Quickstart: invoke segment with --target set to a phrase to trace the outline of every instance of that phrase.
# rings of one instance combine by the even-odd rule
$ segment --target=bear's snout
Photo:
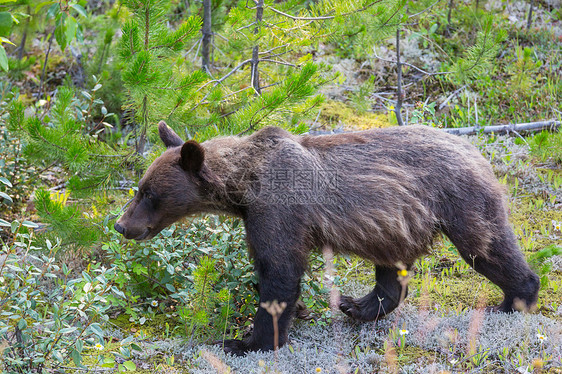
[[[125,235],[125,230],[117,221],[114,225],[115,230],[119,233],[123,235]]]

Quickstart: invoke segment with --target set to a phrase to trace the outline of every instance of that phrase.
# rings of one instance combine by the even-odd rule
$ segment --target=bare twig
[[[202,39],[203,38],[199,38],[185,54],[184,52],[184,57],[185,57],[197,46],[201,43]]]
[[[53,42],[55,31],[54,33],[54,29],[49,39],[47,50],[45,57],[40,83],[39,88],[39,97],[43,96],[42,95],[43,86],[45,82],[45,78],[46,68],[48,60],[52,45],[52,40]]]
[[[267,8],[278,14],[296,21],[298,20],[311,21],[318,21],[334,19],[336,16],[331,16],[309,17],[299,17],[288,14],[278,10],[270,6]],[[361,12],[365,10],[382,1],[383,0],[377,0],[359,9],[355,10],[351,12],[345,13],[338,15],[340,17],[345,17],[345,16]]]
[[[233,74],[238,70],[253,60],[249,59],[244,61],[234,68],[228,73],[219,79],[215,80],[211,80],[197,90],[199,91],[208,85],[214,83],[213,88],[215,87]],[[210,92],[209,92],[192,108],[189,110],[191,111],[195,110],[200,104],[204,102],[207,97],[209,96]]]
[[[428,72],[412,64],[405,62],[400,62],[401,66],[402,65],[408,66],[424,74],[429,76],[438,75],[450,74],[450,72],[436,72],[434,73]],[[386,59],[380,56],[376,53],[376,47],[374,47],[373,50],[374,53],[374,57],[382,61],[394,64],[397,64],[397,61],[389,60],[391,59]]]
[[[424,13],[429,10],[434,6],[442,0],[437,0],[432,4],[421,11],[419,12],[408,16],[408,18],[413,18]]]
[[[283,65],[294,67],[298,67],[299,66],[291,63],[270,59],[261,59],[260,62],[270,62],[278,64]]]
[[[448,96],[444,102],[439,105],[438,109],[441,110],[446,106],[448,102],[464,89],[468,86],[466,85],[464,85],[458,89]]]

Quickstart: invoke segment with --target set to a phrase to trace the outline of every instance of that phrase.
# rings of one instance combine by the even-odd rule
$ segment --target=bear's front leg
[[[222,344],[225,352],[240,356],[249,351],[268,351],[282,346],[287,342],[289,325],[295,313],[296,303],[300,295],[300,272],[296,271],[297,267],[289,266],[281,269],[272,264],[264,264],[258,265],[256,262],[256,268],[260,282],[260,305],[254,320],[254,326],[252,334],[249,338],[242,340],[225,340]],[[277,306],[273,303],[277,300]]]
[[[253,220],[246,220],[246,226],[247,236],[250,252],[254,260],[254,266],[258,276],[259,284],[259,305],[254,321],[254,326],[252,334],[249,338],[242,340],[225,340],[223,344],[224,352],[236,355],[243,355],[249,351],[268,351],[282,346],[287,342],[289,325],[295,313],[295,307],[300,295],[300,280],[306,267],[308,250],[299,242],[294,232],[287,234],[278,231],[280,225],[275,225],[275,215],[271,214],[267,219]],[[271,305],[276,301],[282,309],[272,310]],[[254,227],[253,222],[259,223]]]

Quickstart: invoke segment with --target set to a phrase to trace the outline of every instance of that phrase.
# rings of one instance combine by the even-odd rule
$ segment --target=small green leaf
[[[56,16],[55,31],[55,38],[62,50],[65,50],[68,43],[67,44],[66,33],[66,29],[65,22],[67,17],[65,13],[61,13]]]
[[[10,202],[11,203],[13,203],[13,201],[11,197],[5,193],[0,191],[0,197],[1,197]]]
[[[11,222],[11,232],[14,233],[19,229],[20,225],[19,221],[15,220]]]
[[[104,356],[103,362],[104,363],[100,366],[103,367],[113,368],[115,364],[115,360],[114,356]]]
[[[172,276],[175,272],[175,270],[173,266],[174,265],[168,264],[167,264],[166,268],[169,274],[170,273]]]
[[[76,34],[77,24],[76,19],[72,16],[68,16],[65,23],[65,34],[66,42],[69,44],[74,39]]]
[[[127,370],[131,371],[135,371],[136,370],[136,366],[134,362],[132,361],[127,361],[123,364],[127,369]]]
[[[12,225],[9,222],[2,219],[0,219],[0,226],[9,227]]]
[[[79,367],[83,366],[81,364],[82,358],[80,352],[79,352],[75,349],[73,349],[71,353],[71,356],[75,365],[78,367]]]
[[[71,7],[72,8],[78,12],[81,16],[86,17],[87,17],[87,13],[85,9],[79,4],[72,4]]]
[[[9,187],[12,187],[12,185],[10,181],[6,178],[4,177],[0,177],[0,182],[1,182]]]
[[[53,358],[57,361],[61,363],[64,361],[62,354],[58,351],[57,350],[53,350],[52,353]]]
[[[0,45],[4,43],[5,43],[15,46],[15,44],[8,39],[0,36]]]
[[[105,337],[104,336],[104,334],[101,328],[98,323],[93,323],[90,327],[90,328],[94,334],[101,338]]]
[[[73,332],[77,330],[77,328],[75,327],[67,327],[69,328],[64,328],[59,331],[60,334],[68,334]]]
[[[83,344],[84,344],[83,340],[78,339],[76,342],[75,346],[76,348],[76,352],[77,350],[80,354],[83,350]]]
[[[50,5],[56,3],[56,1],[46,1],[38,4],[35,9],[35,13],[38,14],[39,14],[39,10],[40,10],[45,6]]]
[[[171,284],[170,283],[166,283],[166,288],[172,292],[176,292],[176,291],[175,287]]]
[[[39,225],[33,222],[25,220],[25,221],[22,222],[22,225],[29,228],[38,228],[39,226]]]
[[[0,66],[4,71],[8,71],[9,70],[8,61],[7,55],[5,50],[3,46],[1,44],[0,46]]]
[[[13,22],[12,15],[8,12],[0,12],[0,36],[2,36],[9,37],[11,33]]]

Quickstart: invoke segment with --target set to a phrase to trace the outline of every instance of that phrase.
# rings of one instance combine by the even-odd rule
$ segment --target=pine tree
[[[67,87],[59,87],[48,115],[38,115],[26,118],[24,114],[24,104],[20,101],[12,102],[7,123],[9,131],[13,134],[18,135],[24,147],[24,154],[27,160],[45,171],[56,166],[62,167],[68,180],[61,186],[64,192],[54,192],[43,189],[35,192],[35,206],[43,224],[48,224],[47,237],[55,235],[63,238],[63,243],[81,246],[87,245],[97,240],[103,231],[97,226],[103,218],[97,217],[93,221],[82,214],[82,209],[77,203],[68,203],[68,196],[88,204],[88,210],[92,209],[91,202],[92,197],[118,185],[125,163],[132,158],[126,147],[112,140],[111,127],[104,119],[112,115],[102,107],[101,111],[105,113],[100,121],[93,121],[91,114],[95,106],[101,105],[94,95],[101,85],[97,84],[92,91],[83,91],[80,97],[76,96],[73,90]]]
[[[344,37],[349,26],[358,25],[364,40],[383,37],[396,28],[386,27],[396,16],[397,10],[403,7],[404,1],[353,1],[349,2],[325,1],[312,4],[310,8],[295,0],[283,2],[256,0],[252,2],[241,1],[229,13],[221,32],[225,37],[218,38],[215,47],[232,64],[224,66],[212,66],[209,72],[213,78],[198,89],[198,100],[192,108],[188,128],[189,134],[201,140],[220,134],[245,134],[265,125],[276,125],[299,131],[305,130],[305,126],[298,126],[324,99],[316,93],[319,87],[334,77],[327,76],[325,67],[312,63],[312,56],[306,50],[329,38]],[[368,27],[363,26],[363,20],[376,16],[376,21]]]
[[[127,107],[133,114],[131,120],[135,125],[135,139],[136,151],[141,154],[144,152],[148,133],[159,121],[167,118],[172,125],[183,119],[185,104],[190,100],[196,87],[207,78],[202,71],[188,72],[178,59],[187,42],[196,35],[202,24],[198,17],[190,17],[173,31],[166,27],[166,18],[169,2],[162,0],[127,0],[123,2],[133,13],[132,19],[123,26],[119,49],[119,56],[125,68],[122,78],[127,92]]]

